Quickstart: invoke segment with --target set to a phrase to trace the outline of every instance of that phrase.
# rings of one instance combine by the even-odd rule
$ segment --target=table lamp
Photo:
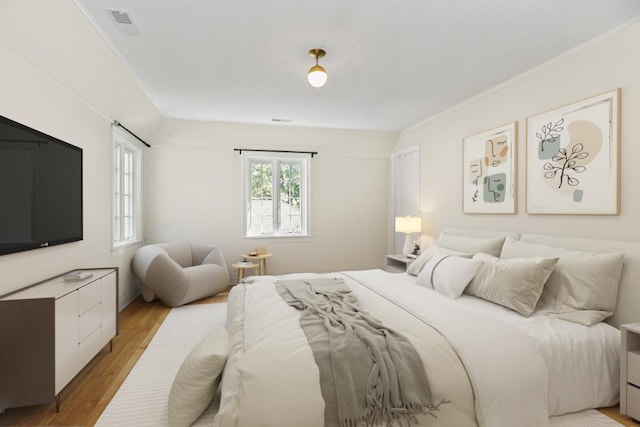
[[[419,233],[421,230],[421,217],[414,217],[407,216],[403,217],[395,217],[395,231],[398,232],[405,233],[406,235],[405,241],[402,252],[403,255],[406,256],[411,253],[413,248],[411,243],[410,234],[413,233]]]

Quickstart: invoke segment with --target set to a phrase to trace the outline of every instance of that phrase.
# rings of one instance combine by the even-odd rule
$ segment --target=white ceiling
[[[180,119],[270,124],[274,118],[292,120],[288,125],[324,128],[387,131],[401,131],[618,27],[640,19],[640,1],[636,0],[287,0],[258,1],[238,0],[75,0],[81,9],[136,78],[150,99],[165,117]],[[306,81],[306,72],[315,62],[307,53],[311,48],[324,48],[328,55],[320,61],[330,76],[325,87],[315,90]],[[120,33],[107,9],[127,11],[140,33],[139,37]]]

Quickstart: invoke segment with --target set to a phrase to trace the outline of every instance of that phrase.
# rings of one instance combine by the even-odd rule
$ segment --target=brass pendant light
[[[324,86],[327,80],[327,72],[323,67],[318,64],[318,59],[324,57],[326,54],[325,50],[317,48],[309,51],[309,55],[315,57],[316,63],[313,67],[310,68],[307,78],[310,85],[317,88]]]

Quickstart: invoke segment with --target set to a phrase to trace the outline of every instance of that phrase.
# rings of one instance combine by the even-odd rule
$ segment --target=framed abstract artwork
[[[515,214],[517,210],[517,121],[506,125],[464,138],[463,143],[463,213],[491,214]]]
[[[615,215],[619,214],[620,198],[619,188],[620,174],[620,88],[564,107],[527,118],[527,133],[526,211],[530,214],[586,214]]]

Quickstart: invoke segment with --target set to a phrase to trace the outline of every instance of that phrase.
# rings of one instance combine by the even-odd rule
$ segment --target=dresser
[[[621,379],[620,402],[620,413],[625,414],[637,420],[640,420],[640,323],[626,324],[621,326],[621,341],[620,367]]]
[[[55,401],[57,411],[60,404],[60,392],[88,363],[118,333],[118,268],[113,268],[74,270],[75,275],[63,274],[0,297],[0,405],[0,413],[9,408],[45,403]]]

